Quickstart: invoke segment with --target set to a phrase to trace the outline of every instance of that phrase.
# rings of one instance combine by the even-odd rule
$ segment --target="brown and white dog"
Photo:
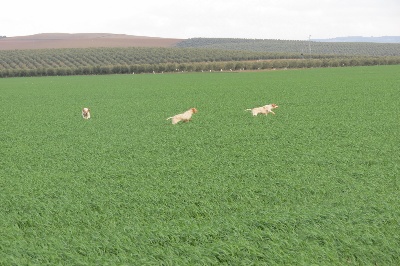
[[[186,122],[190,121],[193,114],[198,112],[196,108],[190,108],[190,109],[183,113],[179,114],[176,115],[168,118],[166,120],[172,119],[172,124],[176,124],[181,121]]]
[[[275,114],[272,110],[272,109],[280,107],[278,105],[274,104],[268,104],[270,105],[261,106],[263,107],[258,107],[250,109],[246,109],[245,111],[251,111],[253,115],[253,116],[257,116],[259,114],[263,114],[267,115],[269,113]]]
[[[91,117],[90,114],[90,109],[88,108],[83,108],[82,111],[82,117],[85,119],[89,119]]]

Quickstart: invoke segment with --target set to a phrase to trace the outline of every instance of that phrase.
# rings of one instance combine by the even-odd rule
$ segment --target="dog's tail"
[[[253,109],[245,109],[245,111],[251,111]]]
[[[170,117],[165,120],[173,119],[172,118],[174,117]]]

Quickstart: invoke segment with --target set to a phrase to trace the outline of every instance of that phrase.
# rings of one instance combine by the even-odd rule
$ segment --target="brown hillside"
[[[179,42],[183,39],[163,38],[127,35],[121,34],[93,33],[68,34],[66,33],[47,33],[45,34],[39,34],[27,36],[0,38],[0,50],[13,50],[34,49],[69,48],[79,48],[102,47],[170,47]]]

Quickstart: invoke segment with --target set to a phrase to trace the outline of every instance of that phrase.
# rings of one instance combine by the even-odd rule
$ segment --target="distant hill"
[[[400,36],[391,36],[373,37],[353,36],[349,36],[347,37],[339,37],[327,39],[311,39],[312,41],[319,42],[363,42],[382,43],[400,43]]]
[[[0,38],[0,50],[26,50],[72,48],[121,48],[144,47],[151,47],[168,48],[172,47],[181,48],[194,48],[228,50],[298,55],[301,58],[315,57],[319,55],[364,56],[400,56],[400,42],[395,42],[399,37],[394,36],[378,37],[340,37],[332,39],[322,40],[287,40],[265,39],[223,38],[198,38],[182,39],[151,37],[120,34],[98,33],[82,33],[78,34],[58,33],[44,33],[29,36],[11,37]],[[374,43],[366,41],[373,39],[377,42]]]
[[[0,78],[7,77],[84,75],[157,73],[182,71],[233,71],[294,68],[329,67],[384,65],[400,64],[400,43],[346,43],[303,41],[273,40],[239,39],[204,38],[187,39],[183,40],[115,35],[90,34],[86,35],[45,34],[18,38],[13,38],[13,42],[5,42],[4,38],[0,40],[0,48],[13,43],[12,48],[0,50]]]
[[[11,37],[0,38],[0,50],[14,50],[37,49],[79,48],[112,47],[170,47],[181,41],[181,39],[151,37],[126,35],[122,34],[94,33],[82,33],[78,34],[58,33],[45,33],[41,34],[37,34],[27,36]]]

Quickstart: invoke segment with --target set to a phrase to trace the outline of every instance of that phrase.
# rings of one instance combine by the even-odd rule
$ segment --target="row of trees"
[[[350,58],[310,59],[286,59],[264,60],[242,61],[199,62],[179,63],[171,63],[119,65],[90,66],[76,67],[39,68],[33,69],[6,69],[0,70],[0,77],[12,77],[55,76],[78,75],[93,75],[116,74],[129,74],[152,73],[181,72],[201,72],[259,70],[274,69],[299,68],[334,67],[363,66],[400,64],[400,57],[378,57],[374,58],[370,57],[354,57]]]
[[[246,39],[224,38],[191,38],[183,41],[177,44],[178,47],[189,48],[209,48],[229,50],[254,51],[263,52],[280,53],[303,54],[309,56],[310,53],[312,57],[320,55],[362,56],[400,56],[400,43],[357,43],[323,42],[283,40],[259,39]]]
[[[0,51],[0,77],[33,76],[113,74],[126,73],[154,73],[184,71],[225,71],[245,69],[252,70],[258,69],[324,67],[367,65],[398,64],[400,56],[354,56],[314,55],[310,57],[300,53],[295,54],[278,52],[274,53],[204,48],[154,48],[132,47],[130,48],[102,48],[68,49],[23,50],[5,51]]]
[[[20,69],[61,68],[72,68],[102,66],[117,65],[152,64],[159,64],[172,62],[177,63],[200,62],[231,61],[238,61],[259,60],[288,58],[292,59],[301,58],[300,54],[295,55],[279,53],[269,53],[246,51],[235,51],[212,49],[174,48],[153,48],[134,47],[130,48],[97,48],[75,49],[60,49],[26,50],[0,51],[0,70]]]

